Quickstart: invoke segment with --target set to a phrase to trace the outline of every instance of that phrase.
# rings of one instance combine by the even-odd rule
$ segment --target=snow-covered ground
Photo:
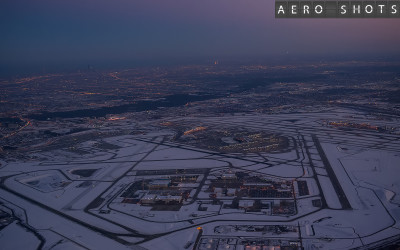
[[[201,228],[203,237],[250,237],[281,238],[286,240],[299,241],[299,234],[294,232],[281,235],[251,231],[240,232],[225,230],[223,236],[213,231],[217,226],[238,225],[294,225],[302,234],[303,247],[307,249],[348,249],[379,241],[400,234],[400,178],[400,150],[399,135],[372,131],[343,130],[327,126],[323,121],[352,119],[356,122],[367,122],[372,118],[359,112],[338,109],[329,111],[265,115],[241,115],[201,118],[201,123],[211,128],[245,128],[252,131],[272,132],[290,138],[290,147],[282,151],[243,154],[239,153],[231,154],[210,151],[172,141],[173,131],[164,129],[144,134],[117,136],[99,139],[94,138],[77,144],[74,150],[67,148],[44,151],[36,150],[31,155],[39,158],[28,161],[1,161],[0,175],[3,187],[0,191],[0,199],[13,211],[15,216],[38,232],[46,241],[44,245],[45,249],[120,249],[129,248],[166,249],[178,249],[193,248]],[[35,249],[41,240],[14,222],[0,231],[0,249]],[[289,197],[245,196],[245,182],[239,180],[241,175],[250,177],[247,182],[261,185],[265,191],[270,180],[293,183]],[[145,206],[139,201],[143,195],[152,192],[160,196],[179,190],[188,190],[189,197],[176,208],[164,207],[153,209],[153,204]],[[157,180],[172,180],[176,176],[195,176],[193,182],[184,182],[161,188],[144,188],[144,184]],[[137,197],[127,197],[132,200],[127,202],[121,194],[128,191],[132,184],[141,180],[143,184]],[[344,209],[343,197],[339,197],[331,170],[336,177],[351,208]],[[170,118],[175,123],[199,123],[196,117]],[[395,126],[399,121],[385,121],[374,117],[374,124]],[[299,191],[298,181],[305,181],[308,195]],[[319,142],[332,170],[327,165],[317,146]],[[283,201],[291,201],[295,211],[285,212],[288,208]],[[256,201],[260,202],[262,208],[248,209]],[[245,207],[237,208],[230,207],[234,201]],[[22,241],[7,240],[16,237],[26,239]]]

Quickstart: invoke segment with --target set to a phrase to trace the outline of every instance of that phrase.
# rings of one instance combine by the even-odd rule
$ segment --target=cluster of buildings
[[[396,129],[395,128],[388,126],[384,126],[384,127],[372,125],[368,123],[358,123],[343,121],[328,121],[325,123],[329,126],[335,127],[338,128],[353,128],[367,130],[374,130],[380,132],[392,132]]]
[[[139,203],[142,205],[164,204],[179,204],[181,203],[183,199],[181,195],[162,195],[150,194],[146,194],[140,199]]]
[[[183,201],[188,199],[190,195],[190,192],[193,188],[197,179],[197,175],[182,176],[170,176],[162,178],[154,179],[150,179],[138,181],[131,184],[125,191],[121,196],[124,203],[131,203],[150,206],[151,205],[171,205],[182,204]]]
[[[222,173],[217,179],[211,181],[210,190],[212,192],[209,197],[222,197],[226,196],[231,197],[238,196],[242,197],[263,198],[293,198],[293,184],[291,181],[281,180],[271,180],[256,176],[242,175],[242,172],[235,173],[230,171]]]
[[[295,250],[304,249],[300,241],[285,239],[278,239],[256,238],[246,238],[242,239],[230,237],[228,238],[202,237],[200,241],[197,249],[201,250],[205,250],[230,249],[256,250]]]

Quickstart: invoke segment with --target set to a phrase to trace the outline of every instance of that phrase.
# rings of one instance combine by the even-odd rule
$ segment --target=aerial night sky
[[[58,0],[3,0],[0,4],[0,64],[5,68],[13,66],[18,67],[33,65],[80,64],[112,63],[168,60],[172,61],[184,59],[255,56],[274,57],[289,55],[301,56],[306,55],[320,57],[338,55],[366,55],[391,56],[400,54],[400,19],[274,19],[274,0],[203,0],[199,1],[177,0],[74,0],[63,1]]]

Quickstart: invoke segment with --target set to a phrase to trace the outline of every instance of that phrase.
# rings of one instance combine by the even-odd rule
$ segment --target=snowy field
[[[0,249],[36,249],[42,238],[44,249],[119,249],[129,248],[146,249],[191,249],[199,239],[217,239],[230,249],[243,248],[238,238],[254,237],[299,242],[302,234],[302,246],[306,249],[347,249],[366,246],[400,234],[400,164],[400,136],[396,134],[349,128],[345,130],[326,125],[326,121],[347,121],[363,123],[373,119],[374,125],[385,126],[400,124],[398,120],[384,120],[344,109],[338,109],[325,112],[312,112],[263,115],[241,114],[217,117],[172,117],[167,121],[193,127],[198,123],[210,129],[224,129],[245,128],[249,131],[273,132],[287,138],[289,142],[287,148],[270,152],[250,153],[221,153],[172,140],[176,130],[159,128],[151,132],[113,136],[79,142],[73,149],[65,148],[43,151],[37,145],[30,161],[1,161],[1,178],[0,201],[21,221],[22,226],[15,221],[0,230]],[[254,230],[255,225],[267,226],[276,225],[294,227],[298,231],[287,233]],[[237,143],[232,137],[222,139],[231,144]],[[23,226],[29,227],[41,236],[25,230]],[[232,225],[241,225],[244,231],[237,230]],[[229,244],[223,241],[223,237],[232,239]],[[17,241],[8,240],[17,237],[25,240]],[[135,121],[136,126],[141,126],[141,122]],[[124,120],[125,127],[129,122]]]

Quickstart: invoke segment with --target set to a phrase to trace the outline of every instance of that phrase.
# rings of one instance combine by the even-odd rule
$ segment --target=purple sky
[[[99,61],[149,60],[205,57],[216,58],[226,56],[255,56],[304,55],[321,56],[362,54],[391,55],[400,53],[400,19],[274,19],[274,0],[268,0],[62,0],[1,0],[0,5],[0,64],[73,63],[77,62],[90,63]]]

